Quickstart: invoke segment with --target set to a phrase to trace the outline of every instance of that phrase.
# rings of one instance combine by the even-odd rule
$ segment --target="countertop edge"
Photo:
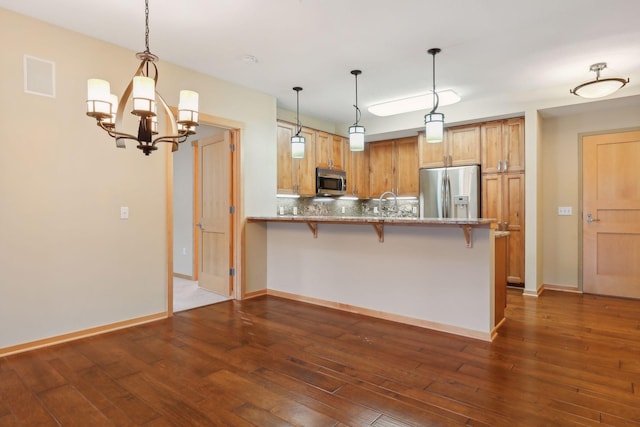
[[[275,216],[271,217],[263,216],[247,217],[247,222],[279,222],[302,223],[321,223],[344,224],[361,224],[416,225],[464,225],[485,227],[489,227],[497,221],[493,219],[480,218],[476,219],[450,219],[428,218],[412,218],[348,217],[309,216]]]

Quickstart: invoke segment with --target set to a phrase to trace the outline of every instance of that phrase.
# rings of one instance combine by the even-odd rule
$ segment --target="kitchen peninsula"
[[[494,317],[494,230],[491,219],[429,219],[382,217],[276,216],[248,218],[246,232],[248,241],[256,235],[262,235],[266,246],[265,283],[267,294],[298,300],[490,341],[495,334],[496,324]]]

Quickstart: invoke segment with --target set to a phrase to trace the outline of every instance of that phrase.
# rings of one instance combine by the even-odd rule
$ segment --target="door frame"
[[[579,252],[578,261],[578,292],[583,293],[583,276],[584,258],[583,235],[584,220],[583,219],[584,211],[583,188],[583,182],[584,178],[583,173],[584,168],[583,159],[583,141],[584,137],[627,132],[640,131],[640,127],[633,127],[629,128],[610,129],[590,132],[578,132],[578,159],[579,163],[578,172],[578,199],[579,209],[578,232],[578,248]]]
[[[243,278],[242,235],[241,231],[244,218],[243,194],[242,189],[241,153],[242,129],[244,129],[244,123],[203,113],[199,113],[200,124],[221,128],[231,132],[231,143],[235,145],[232,156],[230,176],[231,186],[231,197],[235,212],[232,216],[230,230],[233,247],[230,257],[235,267],[235,275],[231,277],[233,288],[231,295],[232,299],[242,299],[243,291]],[[173,157],[171,151],[171,145],[167,143],[166,154],[166,208],[167,270],[168,274],[167,281],[167,317],[173,317],[173,170]],[[198,255],[197,242],[197,236],[194,231],[194,248],[194,278],[197,278],[197,261]],[[194,183],[199,173],[197,163],[194,163]],[[199,152],[196,145],[194,149],[194,162],[198,161]],[[199,188],[194,186],[194,200]],[[174,114],[178,111],[172,106],[171,110]],[[196,220],[193,224],[195,229]]]

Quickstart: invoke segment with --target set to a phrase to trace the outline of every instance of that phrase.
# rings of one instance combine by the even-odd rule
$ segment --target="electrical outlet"
[[[341,212],[343,215],[346,211],[346,208],[347,207],[343,206],[341,208]]]
[[[293,209],[293,215],[297,215],[298,214],[298,210],[297,207],[294,206]]]
[[[558,207],[558,215],[561,216],[571,216],[572,214],[572,207]]]
[[[120,209],[120,219],[125,220],[129,218],[129,208],[125,206],[121,206]]]
[[[413,214],[417,214],[417,207],[415,206],[412,207],[412,212]]]
[[[280,215],[284,215],[284,208],[285,207],[281,206],[279,208],[279,213]]]
[[[186,248],[182,248],[182,255],[187,255],[187,250]]]
[[[373,213],[377,214],[378,212],[378,207],[374,207],[373,209]]]

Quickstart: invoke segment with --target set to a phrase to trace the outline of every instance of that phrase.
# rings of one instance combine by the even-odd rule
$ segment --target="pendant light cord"
[[[299,136],[299,135],[301,131],[301,124],[299,118],[299,91],[303,89],[300,88],[293,88],[296,92],[296,100],[297,98],[296,105],[296,118],[298,129],[295,135],[295,136]]]
[[[356,117],[355,126],[357,126],[359,122],[361,116],[361,112],[358,106],[358,85],[357,80],[359,72],[358,73],[354,73],[355,79],[355,97],[356,101],[354,106],[356,111]]]
[[[435,76],[436,71],[435,62],[435,55],[439,52],[439,48],[438,50],[433,49],[428,52],[431,53],[433,57],[432,65],[433,85],[432,94],[433,92],[433,107],[430,113],[431,114],[435,112],[436,112],[437,108],[439,105],[439,96],[436,91],[435,86],[436,77]]]

